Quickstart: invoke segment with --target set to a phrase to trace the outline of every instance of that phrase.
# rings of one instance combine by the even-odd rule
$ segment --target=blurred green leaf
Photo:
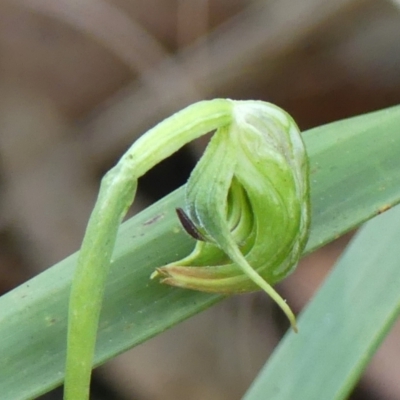
[[[400,207],[396,207],[385,214],[367,223],[353,240],[329,277],[299,319],[299,335],[288,333],[278,347],[244,398],[246,400],[272,399],[277,400],[305,399],[310,400],[340,400],[346,398],[373,354],[400,313],[400,292],[399,288],[400,276]]]
[[[95,363],[98,365],[120,353],[215,303],[222,297],[168,287],[149,280],[150,275],[154,268],[183,257],[192,250],[194,243],[182,230],[173,209],[183,204],[183,193],[180,189],[122,225],[115,250],[114,259],[106,290],[100,324]],[[323,126],[304,133],[311,164],[312,216],[312,230],[306,252],[310,252],[400,201],[400,167],[398,159],[400,152],[400,106]],[[34,398],[56,386],[62,382],[64,370],[68,296],[76,255],[72,255],[40,275],[0,298],[0,393],[8,400],[16,399],[20,400]]]

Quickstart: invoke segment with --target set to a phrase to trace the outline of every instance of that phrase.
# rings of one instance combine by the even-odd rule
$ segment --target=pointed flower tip
[[[150,276],[151,281],[152,280],[157,278],[160,277],[161,274],[158,267]]]

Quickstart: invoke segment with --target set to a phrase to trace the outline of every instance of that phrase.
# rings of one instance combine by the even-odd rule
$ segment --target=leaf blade
[[[183,191],[179,190],[122,225],[114,254],[114,261],[107,285],[101,318],[95,361],[97,365],[215,303],[221,297],[172,288],[150,281],[149,277],[155,268],[189,254],[194,243],[183,231],[173,210],[183,205]],[[320,127],[304,133],[304,137],[310,158],[311,167],[312,223],[311,235],[306,252],[311,251],[380,212],[381,207],[390,207],[400,201],[400,173],[396,155],[400,153],[400,107],[389,109]],[[0,302],[0,390],[5,398],[18,400],[34,398],[56,386],[62,382],[65,357],[66,321],[69,290],[77,255],[73,255],[2,297]],[[353,147],[360,148],[365,144],[365,134],[372,143],[379,139],[378,145],[364,152],[346,155],[349,139],[345,140],[345,133],[351,137]],[[374,197],[368,197],[369,203],[360,208],[358,203],[374,187]],[[367,160],[374,154],[380,157],[379,169]],[[377,181],[390,183],[387,189],[379,191],[376,185]],[[356,171],[350,168],[357,164]]]
[[[312,400],[341,400],[347,397],[376,349],[400,313],[400,294],[398,287],[400,276],[399,260],[400,256],[400,249],[398,245],[400,241],[400,206],[367,223],[355,237],[329,277],[299,319],[299,335],[288,334],[280,344],[243,399],[252,400],[270,398],[285,400],[296,398]],[[386,233],[382,241],[382,232]]]

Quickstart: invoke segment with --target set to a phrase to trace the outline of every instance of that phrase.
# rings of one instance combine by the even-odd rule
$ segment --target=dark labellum
[[[196,240],[205,241],[204,237],[203,236],[182,208],[176,208],[176,212],[180,221],[181,224],[185,231]]]

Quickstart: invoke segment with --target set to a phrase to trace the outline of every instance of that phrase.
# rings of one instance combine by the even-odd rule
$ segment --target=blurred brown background
[[[136,138],[161,119],[188,104],[204,98],[225,97],[271,101],[288,110],[303,130],[331,121],[400,103],[400,2],[396,0],[189,0],[0,0],[0,291],[4,293],[76,250],[79,246],[101,176]],[[96,371],[93,384],[93,399],[180,400],[239,400],[283,333],[281,315],[263,294],[236,296],[115,359]],[[388,400],[400,399],[400,326],[396,326],[373,361],[351,399]],[[207,142],[199,140],[185,148],[141,181],[135,212],[183,184]],[[280,290],[298,312],[308,301],[347,242],[347,236],[303,260],[295,274],[280,286]],[[60,389],[42,399],[61,399]]]

